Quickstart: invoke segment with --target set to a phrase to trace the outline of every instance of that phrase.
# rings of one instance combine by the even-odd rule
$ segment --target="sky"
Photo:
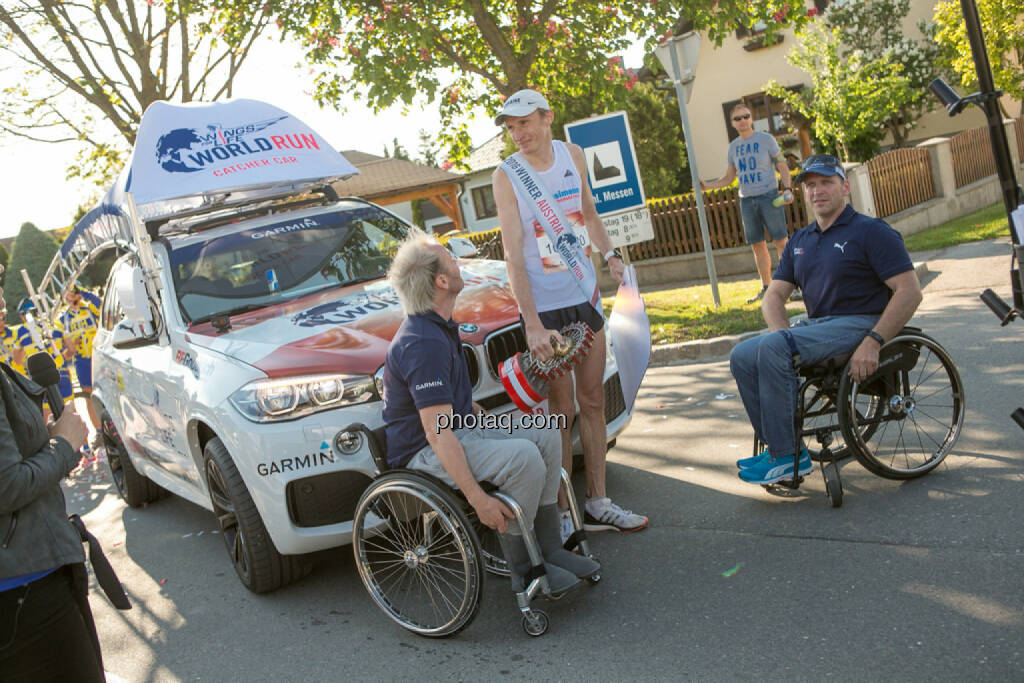
[[[312,79],[307,67],[296,67],[302,60],[302,52],[295,44],[281,43],[274,37],[263,37],[248,58],[234,83],[234,97],[263,100],[279,107],[300,119],[323,136],[339,151],[354,149],[383,156],[384,146],[392,147],[395,137],[414,159],[418,154],[420,129],[435,133],[439,130],[436,110],[421,100],[407,112],[397,106],[376,115],[359,101],[352,102],[345,113],[317,108],[311,95]],[[65,169],[73,161],[77,147],[71,143],[55,144],[33,142],[16,138],[0,138],[0,154],[4,160],[0,167],[0,237],[16,236],[22,223],[30,221],[43,231],[69,225],[77,207],[95,193],[95,188],[80,182],[65,180]],[[497,132],[491,112],[475,112],[469,130],[474,146],[482,145]],[[638,39],[624,55],[625,66],[640,67],[643,59],[643,41]]]
[[[436,113],[421,102],[404,115],[401,107],[396,107],[376,115],[360,102],[353,102],[346,113],[319,109],[311,97],[312,81],[307,68],[294,68],[303,56],[297,47],[266,37],[247,60],[235,81],[233,97],[258,99],[274,104],[300,119],[323,136],[339,151],[351,149],[382,155],[385,144],[391,149],[394,137],[414,157],[418,156],[419,132],[423,128],[435,134],[439,129]],[[29,221],[44,230],[70,225],[77,207],[93,191],[84,183],[65,180],[65,168],[73,161],[77,147],[72,144],[49,144],[11,138],[0,138],[0,153],[4,161],[0,168],[0,237],[15,236],[23,222]],[[469,126],[474,145],[483,144],[498,131],[492,120],[480,111]]]

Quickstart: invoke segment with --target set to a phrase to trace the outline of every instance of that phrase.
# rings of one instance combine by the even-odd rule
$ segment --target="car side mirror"
[[[463,237],[453,237],[447,240],[447,246],[452,253],[457,258],[473,258],[480,255],[476,246],[470,239]]]
[[[151,324],[140,320],[124,319],[115,326],[112,332],[111,346],[118,349],[131,349],[155,343],[158,336],[153,332]]]

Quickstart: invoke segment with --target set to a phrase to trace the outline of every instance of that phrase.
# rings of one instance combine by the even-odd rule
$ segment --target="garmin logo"
[[[428,388],[439,387],[444,386],[442,381],[439,377],[432,381],[419,384],[415,385],[415,390],[420,391]]]

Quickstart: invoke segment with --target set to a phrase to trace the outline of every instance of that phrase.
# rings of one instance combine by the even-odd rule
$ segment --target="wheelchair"
[[[481,602],[485,572],[508,578],[510,571],[502,556],[496,532],[482,524],[460,492],[427,473],[402,468],[390,469],[385,458],[383,428],[372,430],[361,424],[352,424],[345,431],[363,434],[379,473],[362,494],[354,514],[352,544],[358,572],[366,590],[383,612],[402,627],[421,636],[440,638],[454,635],[468,626],[476,616]],[[539,595],[552,598],[540,548],[532,531],[524,523],[524,514],[517,502],[488,482],[480,482],[485,491],[503,501],[513,511],[524,532],[524,540],[533,566],[525,578],[527,585],[514,595],[525,633],[534,637],[545,634],[550,623],[546,613],[531,606],[531,601]],[[591,557],[579,510],[566,471],[560,473],[576,531],[564,545]],[[593,585],[600,580],[599,574],[587,580]]]
[[[796,367],[800,383],[794,423],[798,441],[807,448],[813,461],[818,462],[825,486],[827,498],[832,507],[840,507],[844,499],[839,467],[841,461],[853,457],[870,472],[887,479],[906,480],[922,476],[936,468],[952,450],[961,432],[965,413],[965,393],[959,373],[947,351],[936,341],[915,327],[905,327],[880,348],[878,369],[859,384],[849,376],[849,354],[814,365]],[[762,486],[771,493],[797,489],[804,479],[799,473],[799,451],[794,456],[793,478]],[[767,446],[755,437],[753,454],[759,453]]]

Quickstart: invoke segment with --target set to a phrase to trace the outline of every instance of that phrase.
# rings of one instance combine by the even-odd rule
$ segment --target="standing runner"
[[[63,353],[65,360],[73,364],[81,391],[85,398],[90,421],[94,431],[91,445],[95,448],[100,439],[98,418],[91,400],[92,386],[91,360],[93,339],[99,324],[99,298],[89,292],[83,292],[76,284],[65,295],[66,308],[59,317],[58,326],[63,333],[64,348]]]
[[[637,531],[647,527],[648,519],[614,504],[606,493],[606,430],[604,418],[603,374],[605,362],[604,320],[593,266],[589,256],[591,243],[602,253],[612,275],[621,284],[624,265],[597,213],[588,183],[582,181],[587,172],[581,147],[552,139],[553,114],[544,96],[526,88],[509,97],[494,122],[505,127],[519,151],[497,168],[492,178],[510,284],[519,307],[528,346],[536,358],[546,359],[554,355],[550,341],[566,324],[584,322],[596,333],[592,349],[575,372],[576,386],[575,398],[580,407],[579,424],[588,484],[583,527],[589,531]],[[550,382],[549,412],[564,415],[567,427],[562,433],[562,463],[567,472],[572,472],[571,429],[574,410],[572,377],[564,376]],[[573,529],[565,501],[561,499],[563,539],[568,538]]]

